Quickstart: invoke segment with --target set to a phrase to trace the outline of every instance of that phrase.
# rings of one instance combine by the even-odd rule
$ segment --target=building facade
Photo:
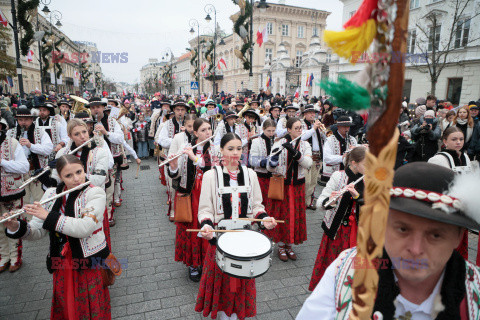
[[[168,62],[161,62],[156,58],[150,58],[147,64],[143,66],[140,70],[140,93],[152,93],[146,91],[151,91],[150,88],[158,88],[160,91],[160,86],[158,83],[161,77],[161,68],[165,66]]]
[[[461,105],[480,99],[480,39],[479,35],[480,25],[480,1],[470,1],[461,16],[455,14],[455,1],[441,0],[411,0],[410,9],[407,45],[407,57],[403,95],[413,101],[417,98],[426,96],[431,93],[431,80],[425,60],[426,54],[430,56],[434,46],[440,51],[448,51],[445,65],[437,63],[437,67],[444,67],[436,84],[435,96],[441,100],[447,100],[456,105]],[[338,60],[329,64],[331,78],[336,79],[338,75],[342,75],[349,79],[354,79],[357,72],[365,67],[364,63],[353,65],[343,59]],[[361,4],[362,0],[341,0],[344,4],[343,22],[347,21],[356,11]],[[438,19],[434,29],[431,22],[427,17],[433,13]],[[459,1],[460,5],[467,1]],[[452,33],[452,25],[455,25],[454,29]]]
[[[174,74],[173,72],[174,80],[173,78],[174,92],[175,94],[184,95],[186,94],[191,95],[199,92],[196,89],[195,91],[190,89],[191,80],[193,77],[193,69],[191,66],[190,60],[192,56],[192,52],[188,52],[183,54],[177,58],[174,64]]]
[[[253,49],[253,76],[249,78],[249,70],[244,70],[240,59],[235,54],[235,50],[241,48],[243,41],[238,35],[233,34],[223,37],[224,45],[217,45],[216,50],[217,62],[223,59],[226,66],[220,65],[221,69],[216,71],[217,77],[217,92],[223,91],[232,93],[241,92],[248,89],[258,92],[259,88],[266,88],[266,82],[268,75],[272,76],[272,86],[276,85],[275,91],[283,94],[293,92],[301,85],[301,66],[304,59],[308,57],[307,53],[314,35],[320,36],[325,29],[326,19],[330,13],[326,11],[287,5],[269,3],[269,8],[264,12],[254,8],[253,19],[254,42],[257,38],[255,33],[259,30],[267,29],[268,40],[260,47],[256,42]],[[203,79],[201,85],[201,91],[207,93],[212,92],[212,82]],[[189,42],[192,49],[196,48],[198,43],[197,36]],[[326,47],[319,38],[315,40],[320,48]],[[199,36],[207,41],[212,37]]]

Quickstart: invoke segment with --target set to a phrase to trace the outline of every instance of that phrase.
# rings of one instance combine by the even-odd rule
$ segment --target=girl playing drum
[[[262,204],[261,192],[258,180],[254,171],[240,165],[240,158],[242,154],[242,142],[239,136],[233,133],[227,133],[221,140],[220,145],[222,157],[221,166],[205,173],[203,180],[198,213],[198,219],[202,228],[201,236],[211,242],[204,262],[204,269],[201,280],[195,311],[202,312],[205,317],[209,315],[214,319],[218,316],[222,319],[230,317],[234,319],[241,319],[256,316],[256,292],[254,279],[240,279],[228,276],[219,269],[215,261],[216,245],[216,237],[212,230],[221,219],[250,218],[264,219],[262,223],[265,228],[271,229],[276,226],[275,219],[268,217]],[[244,187],[249,183],[251,188],[249,192],[234,194],[222,193],[218,188],[218,179],[223,179],[224,187]],[[238,199],[238,203],[232,203],[231,199]],[[233,208],[238,208],[236,212]]]

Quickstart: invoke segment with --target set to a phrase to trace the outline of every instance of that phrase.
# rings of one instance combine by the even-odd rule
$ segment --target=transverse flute
[[[172,157],[174,158],[168,159],[166,160],[159,165],[159,167],[161,167],[173,160],[179,157],[183,154],[183,151]],[[214,138],[214,136],[211,137],[201,142],[192,147],[192,149],[193,149],[198,146],[205,143]]]
[[[340,190],[339,194],[338,194],[333,198],[327,202],[324,206],[324,207],[328,207],[329,206],[333,203],[337,201],[347,190],[347,188],[345,187]],[[355,185],[361,181],[364,177],[364,175],[363,175],[359,178],[354,182],[353,181],[353,185]]]

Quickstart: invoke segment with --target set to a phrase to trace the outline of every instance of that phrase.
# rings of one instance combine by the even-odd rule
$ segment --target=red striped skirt
[[[191,194],[192,206],[192,214],[193,218],[191,223],[176,223],[175,259],[175,261],[179,261],[189,266],[195,267],[202,266],[208,247],[208,241],[197,236],[197,233],[193,232],[187,232],[186,229],[199,229],[200,225],[198,221],[198,208],[202,182],[202,176],[196,178],[194,187]]]
[[[267,209],[268,201],[270,200],[268,197],[268,191],[270,182],[270,178],[268,178],[258,177],[258,179],[262,195],[262,203]]]
[[[290,244],[300,244],[307,240],[306,219],[305,190],[305,184],[300,185],[285,185],[284,193],[285,192],[283,201],[269,199],[266,210],[268,214],[278,220],[285,220],[285,223],[279,224],[272,230],[265,230],[265,234],[272,238],[275,243],[282,242]]]
[[[215,261],[216,246],[210,245],[204,262],[204,266],[199,288],[195,310],[198,312],[203,312],[203,316],[206,317],[210,314],[212,319],[216,319],[219,311],[225,312],[227,316],[231,316],[235,312],[239,320],[248,317],[254,317],[256,314],[256,296],[255,279],[239,279],[231,277],[223,273],[218,267]]]

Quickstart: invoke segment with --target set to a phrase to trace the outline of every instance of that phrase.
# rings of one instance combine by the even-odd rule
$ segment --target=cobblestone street
[[[158,178],[158,170],[153,159],[142,162],[143,167],[139,174],[139,179],[135,179],[136,165],[132,163],[130,169],[124,173],[124,183],[123,204],[116,213],[117,225],[111,230],[113,250],[118,259],[127,260],[127,265],[122,275],[110,289],[113,319],[203,319],[201,315],[193,310],[199,285],[190,281],[187,276],[187,268],[182,264],[174,261],[175,226],[166,217],[166,196]],[[274,250],[273,265],[267,274],[257,279],[257,319],[294,319],[309,293],[307,289],[322,234],[320,223],[322,218],[320,212],[307,210],[308,242],[296,247],[297,261],[280,262]],[[0,274],[0,319],[49,319],[52,291],[52,277],[48,272],[45,265],[45,259],[48,249],[48,237],[36,242],[24,242],[24,263],[22,268],[14,274],[7,272]],[[470,247],[470,259],[476,259],[476,236],[471,235]]]

